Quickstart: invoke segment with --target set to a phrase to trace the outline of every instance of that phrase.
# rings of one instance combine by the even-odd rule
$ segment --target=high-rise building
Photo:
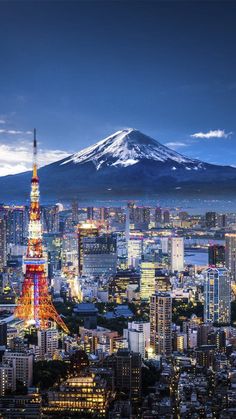
[[[154,294],[155,290],[155,271],[156,267],[155,263],[151,262],[142,262],[141,265],[141,270],[140,291],[140,295],[142,299],[146,299],[146,300],[150,299],[151,295]]]
[[[72,213],[72,223],[75,225],[79,224],[78,223],[79,218],[78,217],[78,202],[77,200],[73,200],[71,205]]]
[[[5,207],[6,211],[6,224],[7,228],[6,232],[7,236],[7,243],[11,243],[17,245],[24,245],[26,241],[27,236],[28,220],[28,208],[23,206],[16,206],[12,207]]]
[[[232,233],[230,234],[226,234],[225,237],[225,264],[227,269],[229,270],[233,281],[236,281],[236,233]]]
[[[216,227],[217,223],[217,214],[214,212],[207,212],[205,215],[205,223],[207,228],[212,228]]]
[[[54,276],[55,272],[60,270],[62,265],[62,238],[61,233],[45,233],[43,236],[43,241],[47,255],[48,272],[48,276],[50,280],[53,276]]]
[[[38,330],[37,334],[38,340],[39,353],[39,357],[41,360],[46,359],[52,359],[54,355],[58,348],[58,343],[59,337],[57,329],[49,329],[45,330]]]
[[[142,359],[141,354],[132,352],[126,349],[118,349],[116,357],[116,387],[120,390],[129,395],[131,402],[136,403],[140,400],[141,394],[141,373]]]
[[[55,205],[51,206],[44,206],[41,208],[42,224],[43,232],[46,233],[58,233],[59,231],[59,207],[58,205]]]
[[[87,220],[90,221],[94,220],[94,208],[92,207],[88,207],[87,210]]]
[[[0,218],[0,270],[1,270],[6,266],[7,258],[7,250],[6,231],[6,222],[5,218]]]
[[[15,371],[13,366],[8,364],[0,364],[0,396],[3,396],[10,391],[15,391],[16,387],[16,380]]]
[[[134,291],[135,290],[139,290],[138,289],[140,285],[140,274],[132,270],[123,270],[123,269],[117,271],[116,275],[114,275],[111,279],[109,283],[109,294],[114,297],[117,296],[126,298],[127,296],[127,291],[128,287],[132,287]]]
[[[95,237],[84,237],[83,242],[83,274],[91,275],[95,276],[108,275],[114,274],[116,272],[117,262],[117,251],[116,238],[114,235],[104,234],[106,235]]]
[[[84,238],[93,237],[95,237],[99,235],[99,229],[98,225],[94,222],[88,222],[88,221],[78,225],[77,229],[78,237],[78,267],[79,275],[81,275],[83,271],[84,250]]]
[[[208,268],[204,274],[205,278],[204,293],[204,322],[221,323],[230,323],[231,311],[231,282],[229,272],[226,268]]]
[[[137,269],[141,261],[142,255],[142,240],[138,239],[130,239],[128,242],[128,267]]]
[[[140,330],[136,330],[128,327],[128,329],[124,329],[124,336],[127,340],[130,351],[138,353],[140,353],[143,359],[145,356],[145,346],[144,333]]]
[[[13,352],[5,351],[5,352],[2,359],[3,363],[6,364],[13,366],[15,373],[16,380],[17,380],[23,384],[24,386],[28,387],[32,386],[33,380],[33,354],[22,353],[18,352]]]
[[[152,349],[155,354],[162,355],[167,357],[171,356],[172,350],[172,301],[171,297],[169,293],[161,292],[157,292],[151,296],[150,309],[150,345]]]
[[[172,272],[180,272],[184,270],[184,241],[183,237],[173,237],[169,238],[169,249],[170,263],[170,267]]]
[[[216,244],[214,245],[210,245],[208,249],[208,260],[209,266],[220,267],[226,266],[225,265],[225,246]]]
[[[169,224],[170,222],[170,214],[168,210],[164,210],[166,211],[163,211],[163,223],[165,224]]]
[[[155,209],[155,213],[154,217],[155,221],[157,224],[161,224],[162,222],[162,211],[160,207],[158,207]]]

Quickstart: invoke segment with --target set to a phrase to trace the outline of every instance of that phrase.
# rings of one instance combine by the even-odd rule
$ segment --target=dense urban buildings
[[[236,215],[211,212],[200,215],[191,215],[185,210],[129,202],[119,206],[83,206],[76,199],[69,203],[45,205],[40,211],[37,170],[34,165],[30,208],[1,204],[0,211],[0,415],[7,417],[7,412],[13,409],[17,418],[22,418],[21,404],[27,417],[51,417],[57,416],[143,418],[208,417],[231,418],[235,403],[236,331],[235,281],[236,239]]]

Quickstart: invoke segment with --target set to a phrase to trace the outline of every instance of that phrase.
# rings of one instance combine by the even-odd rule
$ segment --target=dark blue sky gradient
[[[6,118],[9,128],[28,130],[35,126],[38,128],[40,140],[46,148],[58,148],[63,150],[76,151],[123,127],[134,127],[165,143],[184,143],[175,147],[179,152],[211,162],[236,164],[236,2],[219,1],[202,2],[184,1],[166,2],[130,1],[108,2],[104,1],[74,2],[67,1],[15,2],[0,2],[0,116]],[[191,134],[198,132],[207,132],[215,129],[224,129],[226,133],[233,132],[228,138],[216,139],[192,139]],[[12,140],[1,135],[0,142]]]

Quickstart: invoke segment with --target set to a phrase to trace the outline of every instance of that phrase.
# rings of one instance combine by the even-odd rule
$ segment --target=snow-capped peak
[[[60,164],[66,164],[73,161],[75,164],[91,162],[96,166],[97,170],[105,166],[112,166],[117,167],[121,166],[125,167],[133,165],[144,159],[153,160],[164,162],[168,160],[179,163],[198,164],[201,162],[186,157],[172,150],[153,139],[132,128],[126,128],[115,133],[91,146],[86,148],[79,152],[74,154]]]

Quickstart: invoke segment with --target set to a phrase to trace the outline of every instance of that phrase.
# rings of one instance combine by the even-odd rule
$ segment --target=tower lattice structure
[[[42,234],[42,226],[40,217],[39,188],[39,180],[37,172],[37,151],[36,130],[34,130],[33,155],[33,172],[31,182],[30,207],[29,216],[28,242],[26,255],[24,258],[25,270],[25,274],[22,288],[22,292],[17,304],[15,312],[15,316],[31,324],[35,324],[36,328],[43,329],[47,328],[50,320],[56,322],[66,333],[70,332],[64,322],[58,314],[51,300],[51,297],[48,291],[48,283],[45,271],[45,265],[46,261],[43,255]]]

